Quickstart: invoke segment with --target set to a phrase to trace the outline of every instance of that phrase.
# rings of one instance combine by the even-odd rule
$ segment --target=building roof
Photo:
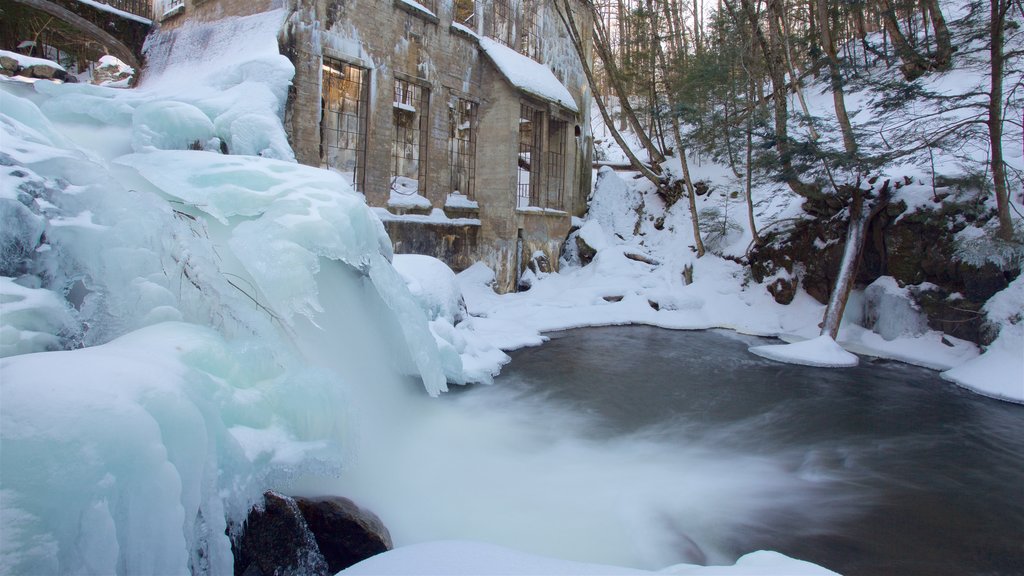
[[[479,41],[481,49],[495,65],[500,72],[513,86],[526,93],[557,104],[575,113],[579,110],[569,90],[559,81],[548,67],[490,38],[481,37]]]

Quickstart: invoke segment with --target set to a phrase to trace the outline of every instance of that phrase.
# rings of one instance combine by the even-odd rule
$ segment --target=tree
[[[1009,196],[1006,183],[1006,173],[1002,150],[1003,120],[1002,116],[1004,60],[1003,48],[1006,17],[1012,4],[1012,0],[990,0],[990,12],[991,16],[990,29],[991,36],[990,41],[991,75],[987,124],[989,133],[991,155],[990,159],[997,203],[997,212],[999,223],[997,237],[1005,241],[1012,241],[1014,234],[1009,205]]]

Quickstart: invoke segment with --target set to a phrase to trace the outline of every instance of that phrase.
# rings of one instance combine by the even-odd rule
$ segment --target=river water
[[[646,327],[613,327],[570,331],[556,334],[542,347],[518,351],[496,384],[523,401],[540,398],[550,407],[587,416],[589,433],[610,443],[640,438],[665,450],[651,459],[698,447],[727,454],[735,466],[716,461],[708,473],[743,476],[756,485],[761,468],[746,470],[748,458],[764,457],[780,468],[791,494],[753,491],[758,497],[778,497],[778,503],[760,503],[759,514],[708,538],[698,533],[684,534],[679,548],[700,556],[703,539],[721,552],[737,553],[765,547],[817,563],[847,575],[910,574],[1024,574],[1024,407],[983,398],[941,380],[935,372],[898,363],[866,361],[854,369],[822,369],[778,364],[750,355],[745,348],[762,340],[723,332],[675,332]],[[731,507],[731,502],[707,502],[705,513],[714,515],[714,506]],[[778,482],[777,471],[764,477],[765,482]]]
[[[343,494],[380,514],[398,546],[447,538],[484,541],[551,557],[656,570],[675,563],[731,564],[742,554],[765,548],[819,564],[846,575],[1024,575],[1024,407],[984,398],[941,380],[935,372],[892,362],[864,361],[855,369],[822,369],[778,364],[747,353],[747,347],[767,341],[724,331],[685,332],[633,326],[585,329],[556,333],[543,346],[517,351],[494,385],[458,388],[436,400],[426,397],[417,381],[395,391],[374,387],[353,389],[360,429],[346,474],[331,484],[306,487],[311,492]]]

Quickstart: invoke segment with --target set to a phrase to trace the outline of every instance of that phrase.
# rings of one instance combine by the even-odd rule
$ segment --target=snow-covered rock
[[[901,287],[892,276],[882,276],[865,288],[863,295],[863,320],[865,327],[870,328],[887,340],[893,340],[902,336],[920,336],[928,331],[927,317],[916,303],[910,291],[905,287]]]

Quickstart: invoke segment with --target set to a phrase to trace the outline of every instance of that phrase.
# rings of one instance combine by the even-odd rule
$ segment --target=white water
[[[739,534],[778,523],[810,532],[850,513],[853,497],[829,494],[839,477],[801,467],[803,455],[790,452],[759,454],[699,438],[680,439],[681,426],[617,435],[603,428],[600,420],[570,405],[544,401],[543,394],[523,397],[521,389],[500,381],[495,387],[453,393],[432,401],[410,387],[406,390],[365,390],[357,392],[357,405],[377,407],[358,416],[361,442],[349,469],[337,481],[300,483],[295,490],[307,494],[338,493],[353,498],[380,514],[398,546],[443,539],[479,540],[561,559],[656,569],[680,562],[730,564],[747,551],[734,545]],[[739,424],[722,433],[741,436],[755,429]]]

